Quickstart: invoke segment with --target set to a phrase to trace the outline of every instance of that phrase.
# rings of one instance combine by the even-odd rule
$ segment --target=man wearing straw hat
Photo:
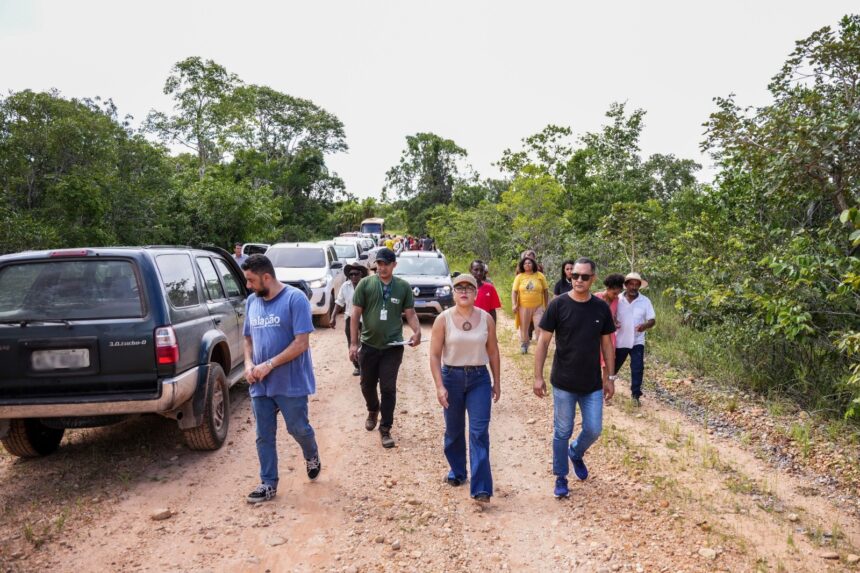
[[[645,331],[654,327],[656,320],[655,312],[651,302],[646,296],[640,293],[640,289],[647,288],[648,282],[637,273],[631,272],[625,276],[624,284],[625,290],[619,301],[617,315],[619,326],[616,337],[615,371],[617,373],[629,355],[630,359],[631,381],[631,393],[634,405],[640,406],[644,368]]]
[[[354,293],[356,287],[362,278],[366,277],[369,273],[367,268],[358,264],[347,264],[344,268],[344,272],[348,279],[342,284],[335,301],[335,305],[330,316],[330,327],[335,329],[337,313],[341,311],[345,313],[345,330],[348,348],[351,344],[351,319]],[[354,369],[353,376],[360,376],[360,366],[358,360],[353,360]]]

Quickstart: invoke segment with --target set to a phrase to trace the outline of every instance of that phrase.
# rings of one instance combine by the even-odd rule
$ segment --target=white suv
[[[280,243],[272,245],[265,254],[271,261],[275,269],[277,279],[284,283],[304,281],[312,291],[311,304],[313,315],[318,317],[319,325],[324,327],[328,326],[336,295],[345,278],[342,270],[344,265],[338,258],[332,246],[315,243]]]
[[[368,249],[365,246],[364,239],[360,238],[346,237],[336,237],[331,242],[340,260],[343,260],[345,264],[356,264],[370,268],[370,262],[366,253]],[[355,250],[354,255],[344,248],[351,248]]]

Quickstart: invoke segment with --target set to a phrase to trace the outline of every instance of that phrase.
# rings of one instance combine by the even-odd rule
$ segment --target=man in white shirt
[[[616,334],[615,374],[617,373],[629,355],[630,359],[631,381],[631,392],[634,404],[639,407],[642,394],[642,385],[644,373],[644,357],[645,331],[654,327],[656,320],[655,312],[650,300],[639,292],[641,288],[646,288],[649,284],[637,273],[629,273],[625,278],[625,290],[618,303],[617,318],[620,326]]]
[[[344,271],[349,280],[344,281],[337,295],[330,319],[330,327],[335,329],[336,323],[336,316],[341,310],[345,315],[345,328],[347,341],[349,346],[351,342],[350,328],[351,316],[353,305],[353,298],[355,287],[361,279],[368,275],[368,268],[357,264],[349,264],[345,266]],[[353,376],[361,376],[360,367],[357,361],[353,361],[354,367]]]

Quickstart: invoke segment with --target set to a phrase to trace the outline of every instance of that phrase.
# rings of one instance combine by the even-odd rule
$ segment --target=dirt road
[[[442,452],[443,422],[427,367],[427,344],[406,351],[401,372],[392,451],[381,448],[378,433],[363,430],[365,412],[357,378],[352,377],[342,330],[318,330],[311,338],[319,389],[309,408],[321,450],[323,470],[318,482],[308,482],[298,448],[282,427],[279,439],[281,482],[276,501],[251,507],[244,498],[259,480],[253,426],[246,386],[234,389],[230,441],[219,452],[198,454],[184,448],[173,422],[156,418],[139,419],[108,428],[70,432],[60,453],[41,460],[17,460],[5,454],[0,458],[0,571],[502,571],[854,571],[860,527],[845,507],[820,495],[802,478],[787,476],[756,458],[737,441],[716,438],[672,409],[648,400],[640,411],[632,408],[623,391],[606,411],[604,434],[587,456],[592,475],[587,482],[571,481],[571,498],[560,502],[552,497],[551,453],[552,401],[533,397],[529,375],[533,356],[517,357],[512,327],[502,322],[503,392],[491,425],[491,455],[497,494],[484,510],[469,499],[468,487],[452,488],[443,482],[447,468]],[[172,513],[166,520],[152,520],[153,513],[165,507]],[[429,324],[423,324],[424,338],[429,339]]]

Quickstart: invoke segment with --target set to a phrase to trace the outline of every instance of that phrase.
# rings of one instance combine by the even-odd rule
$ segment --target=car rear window
[[[179,308],[199,305],[200,301],[190,256],[183,254],[172,254],[168,255],[160,255],[155,259],[170,302],[174,307]]]
[[[339,260],[356,257],[356,247],[352,244],[345,245],[343,244],[335,244],[333,247]]]
[[[298,247],[294,248],[281,248],[277,249],[271,248],[267,251],[266,255],[270,260],[274,267],[291,268],[322,268],[326,266],[326,261],[323,248],[307,247]]]
[[[127,260],[86,259],[82,260],[64,260],[16,263],[0,267],[0,320],[64,320],[142,317],[146,313],[133,263]]]

